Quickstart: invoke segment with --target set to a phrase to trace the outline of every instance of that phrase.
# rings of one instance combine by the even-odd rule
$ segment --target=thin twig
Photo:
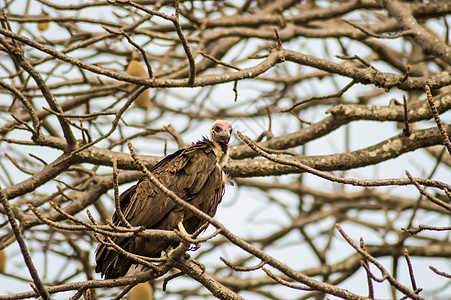
[[[444,277],[451,279],[451,274],[450,274],[440,271],[434,267],[433,266],[429,266],[430,269],[437,274]]]
[[[34,265],[29,252],[23,236],[21,231],[15,219],[14,213],[3,189],[0,186],[0,199],[14,234],[19,245],[19,247],[30,274],[36,287],[38,294],[45,300],[50,300],[51,298],[49,293],[42,282]]]
[[[217,229],[214,233],[211,234],[206,237],[202,238],[197,238],[195,239],[193,238],[189,235],[187,235],[176,229],[174,229],[174,232],[184,240],[187,242],[194,244],[200,244],[198,243],[204,242],[211,239],[216,236],[222,231],[221,229]]]
[[[29,156],[37,160],[43,164],[45,166],[49,164],[43,159],[31,153],[28,153]]]
[[[297,107],[304,104],[314,101],[324,100],[332,98],[339,98],[348,90],[355,84],[358,82],[354,80],[352,80],[352,81],[339,91],[336,93],[324,96],[313,96],[307,99],[301,101],[292,105],[291,107],[284,109],[281,110],[281,112],[290,112]]]
[[[112,125],[109,131],[95,140],[84,145],[73,151],[67,156],[59,161],[55,163],[55,166],[66,162],[71,159],[77,154],[103,140],[110,136],[114,132],[120,121],[122,116],[125,112],[138,97],[147,87],[141,85],[129,98],[126,102],[116,114],[116,118],[112,121]]]
[[[397,34],[387,35],[383,35],[374,33],[364,28],[345,19],[340,19],[344,22],[355,28],[368,35],[369,36],[376,38],[393,39],[403,36],[407,35],[411,35],[413,32],[412,30],[408,30],[396,33]]]
[[[403,101],[404,113],[403,117],[404,127],[403,132],[405,136],[409,136],[410,134],[410,129],[409,127],[408,116],[407,101],[405,95],[403,95]]]
[[[220,260],[225,263],[228,267],[236,271],[243,272],[248,272],[260,269],[261,268],[266,264],[264,261],[262,261],[258,264],[256,266],[248,267],[236,266],[231,263],[224,258],[220,256]]]
[[[423,195],[419,195],[418,199],[414,205],[412,214],[406,227],[407,228],[411,228],[415,217],[421,205],[423,199]],[[436,163],[434,167],[431,171],[427,179],[431,179],[435,173],[440,163],[445,152],[445,148],[443,148],[440,154],[437,158]],[[445,194],[447,190],[448,189],[444,188]]]
[[[180,271],[181,272],[178,272],[174,274],[168,276],[163,279],[162,288],[163,291],[166,291],[167,285],[169,282],[169,281],[179,277],[183,275],[184,275],[184,273]]]
[[[183,140],[181,136],[175,129],[171,124],[168,125],[163,127],[163,129],[167,132],[174,138],[177,143],[179,149],[185,148],[189,146],[183,141]]]
[[[236,102],[238,98],[238,80],[235,80],[234,82],[233,91],[235,96],[234,97],[234,102]]]
[[[390,282],[391,285],[404,294],[414,299],[420,300],[424,300],[424,298],[416,294],[401,284],[394,278],[390,275],[388,271],[372,256],[368,252],[363,250],[357,245],[354,242],[342,229],[339,224],[336,224],[336,227],[339,232],[348,243],[350,245],[361,255],[370,262],[374,264],[381,272],[386,279]]]
[[[27,205],[30,209],[36,216],[39,220],[53,228],[64,231],[84,231],[88,230],[104,235],[110,236],[129,237],[134,235],[140,232],[144,231],[145,227],[135,227],[131,228],[119,227],[115,227],[111,229],[109,226],[96,224],[94,225],[89,224],[81,220],[77,220],[80,225],[71,225],[61,224],[45,217],[39,212],[35,206],[30,203]]]
[[[419,289],[414,290],[414,293],[418,294],[422,291],[424,290],[421,288],[417,288]],[[401,300],[405,300],[411,297],[405,296],[399,299]]]
[[[363,260],[361,260],[361,264],[364,268],[369,276],[374,280],[380,283],[384,281],[389,277],[387,276],[389,275],[385,274],[380,278],[377,278],[371,271],[369,268],[369,264],[367,263],[368,264],[363,263]]]
[[[176,30],[176,32],[182,44],[184,50],[189,62],[190,69],[188,81],[188,85],[192,86],[194,83],[195,78],[196,74],[195,62],[188,43],[184,35],[181,27],[179,21],[180,8],[179,5],[179,0],[175,0],[175,16],[171,16],[171,21],[172,21]]]
[[[207,228],[210,224],[211,223],[206,222],[200,226],[191,236],[194,238],[195,238]]]
[[[153,258],[142,256],[129,252],[125,250],[114,242],[110,237],[106,236],[104,236],[105,240],[95,234],[96,239],[102,244],[106,245],[108,248],[119,253],[129,259],[135,262],[153,270],[159,270],[158,266],[155,265],[150,262],[155,260]],[[159,262],[161,258],[158,258]]]
[[[262,269],[268,276],[269,277],[275,281],[283,285],[294,289],[308,291],[312,291],[313,289],[307,286],[304,286],[293,284],[285,280],[284,280],[277,276],[273,274],[267,269],[264,267],[262,267]]]
[[[443,143],[446,147],[450,155],[451,155],[451,143],[444,125],[441,120],[438,112],[434,102],[432,96],[430,89],[428,85],[427,86],[426,84],[425,89],[427,96],[427,100],[431,108],[433,116],[438,128],[443,141]]]
[[[133,227],[128,221],[124,215],[120,204],[119,187],[118,189],[119,184],[119,180],[118,179],[119,173],[117,167],[117,158],[115,155],[113,158],[113,182],[114,198],[116,213],[121,223],[125,225],[128,229]]]
[[[211,60],[217,64],[223,65],[223,66],[234,69],[238,71],[239,71],[242,69],[236,66],[222,61],[217,59],[214,57],[204,52],[200,52],[198,53],[205,57]]]
[[[401,228],[402,231],[407,232],[410,234],[416,234],[424,230],[439,231],[447,231],[451,230],[451,226],[443,227],[435,227],[427,225],[419,225],[418,228],[414,229],[406,228]]]
[[[273,28],[274,30],[277,42],[277,48],[278,50],[282,49],[282,44],[278,31],[276,27]]]
[[[336,55],[336,57],[345,60],[357,60],[362,63],[362,64],[368,68],[375,69],[371,64],[364,59],[357,55],[350,56],[342,55]]]
[[[421,288],[416,289],[415,291],[412,291],[416,294],[418,294],[422,291],[424,290]],[[398,300],[405,300],[409,298],[408,296],[405,296],[400,299]]]
[[[142,47],[132,40],[132,39],[128,33],[123,30],[117,31],[119,30],[114,30],[109,28],[104,25],[101,25],[102,28],[108,32],[113,34],[122,35],[126,38],[128,42],[140,51],[142,57],[147,68],[148,74],[150,79],[153,79],[154,77],[152,68],[148,59],[145,51]]]
[[[124,290],[115,297],[110,300],[119,300],[123,298],[130,290],[138,284],[138,283],[136,284],[127,286]]]
[[[143,226],[132,227],[128,228],[128,227],[117,226],[112,223],[113,222],[108,219],[106,219],[105,222],[114,232],[135,232],[137,233],[145,230],[145,227]]]
[[[444,191],[448,198],[451,199],[451,192],[447,189],[449,188],[444,188]]]
[[[47,111],[52,114],[66,118],[86,119],[93,119],[98,116],[115,115],[118,113],[114,111],[107,111],[97,112],[86,114],[67,114],[58,112],[51,109],[50,108],[42,107],[43,110]]]
[[[372,272],[371,274],[370,269],[367,258],[366,260],[364,257],[361,262],[364,266],[365,270],[366,270],[368,287],[368,296],[370,299],[374,299],[374,288],[372,280]],[[367,251],[366,250],[363,238],[361,236],[360,241],[360,248],[365,251]]]
[[[406,70],[404,76],[399,80],[399,84],[401,84],[405,82],[409,77],[411,68],[411,66],[409,63],[406,68]]]
[[[13,95],[17,97],[23,105],[27,112],[29,114],[33,124],[35,134],[39,134],[40,121],[37,115],[33,106],[27,97],[24,96],[19,90],[12,86],[1,80],[0,81],[0,87],[4,88],[10,91]]]
[[[409,271],[409,275],[411,280],[412,288],[413,290],[417,290],[417,287],[413,271],[413,267],[410,259],[408,250],[406,247],[404,250],[404,256],[406,260]]]
[[[49,105],[51,109],[59,112],[63,114],[63,110],[55,98],[49,87],[44,80],[39,72],[35,69],[27,58],[26,58],[21,49],[18,49],[10,56],[15,57],[16,62],[32,77],[38,86],[41,91],[43,96]],[[68,121],[64,117],[57,116],[60,126],[63,132],[65,138],[68,144],[72,146],[76,144],[76,139],[73,133],[70,129]],[[39,140],[39,135],[35,137]]]
[[[415,178],[412,177],[410,173],[407,170],[405,171],[410,181],[412,182],[422,195],[423,195],[428,199],[434,203],[451,212],[451,205],[428,193],[422,188]]]
[[[40,132],[36,130],[35,130],[29,125],[24,121],[20,120],[14,113],[10,112],[8,113],[13,117],[16,122],[24,126],[24,128],[20,128],[30,131],[33,135],[34,138],[36,138],[40,136],[39,134]],[[36,144],[35,142],[34,144]]]
[[[26,174],[30,175],[34,175],[34,172],[28,170],[20,165],[19,164],[19,163],[6,152],[4,154],[15,167],[19,170]]]
[[[271,110],[269,105],[265,105],[265,107],[267,112],[268,118],[268,132],[272,133],[272,121]]]

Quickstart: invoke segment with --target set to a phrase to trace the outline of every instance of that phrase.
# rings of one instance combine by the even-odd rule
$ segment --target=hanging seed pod
[[[131,76],[144,77],[148,77],[148,73],[144,66],[143,67],[142,63],[135,59],[132,59],[128,65],[126,70],[127,74]],[[149,89],[147,89],[141,93],[135,100],[135,106],[141,109],[147,110],[150,104],[150,94]],[[135,89],[137,85],[132,85],[131,90]]]

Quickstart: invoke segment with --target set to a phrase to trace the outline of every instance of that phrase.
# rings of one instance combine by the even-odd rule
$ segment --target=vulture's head
[[[232,125],[228,122],[224,120],[216,120],[212,127],[211,128],[210,132],[211,140],[219,144],[228,144],[229,141],[232,133]]]

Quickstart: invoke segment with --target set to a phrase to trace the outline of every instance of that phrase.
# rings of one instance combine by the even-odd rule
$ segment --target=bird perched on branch
[[[217,206],[221,201],[226,183],[228,179],[223,169],[227,163],[229,150],[228,144],[232,133],[232,127],[229,122],[222,120],[217,120],[210,129],[210,139],[205,138],[188,148],[181,149],[167,156],[159,162],[150,170],[160,182],[184,200],[211,216],[215,215]],[[150,229],[174,230],[181,223],[186,231],[191,234],[201,227],[205,222],[179,206],[154,186],[147,177],[142,177],[137,184],[122,193],[119,200],[121,210],[129,223],[134,226],[143,226]],[[100,272],[106,279],[117,278],[125,275],[134,262],[101,242],[96,252],[96,272]],[[161,253],[171,247],[177,247],[177,242],[139,237],[112,237],[113,241],[123,249],[129,252],[143,256],[152,257],[160,257]],[[118,226],[124,226],[116,212],[113,216],[113,223]]]

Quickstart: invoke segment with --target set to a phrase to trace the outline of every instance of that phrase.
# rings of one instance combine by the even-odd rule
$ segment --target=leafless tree
[[[286,299],[374,299],[391,297],[395,299],[443,299],[450,295],[450,204],[451,130],[449,110],[451,106],[451,50],[449,42],[450,1],[354,0],[350,1],[280,0],[215,1],[119,0],[66,2],[41,0],[6,0],[2,2],[0,37],[0,118],[0,196],[0,249],[5,248],[8,258],[5,274],[1,274],[0,299],[51,298],[120,299],[136,284],[150,280],[157,298]],[[235,186],[229,186],[214,220],[193,208],[161,185],[161,191],[180,205],[209,222],[209,229],[197,236],[131,227],[117,228],[108,221],[117,204],[116,195],[144,175],[162,157],[200,138],[217,118],[229,120],[236,128],[227,170]],[[102,280],[94,271],[94,252],[100,237],[138,235],[178,240],[181,245],[155,261],[125,253],[148,270],[115,280]],[[127,66],[135,57],[144,68],[141,72],[128,71]]]

